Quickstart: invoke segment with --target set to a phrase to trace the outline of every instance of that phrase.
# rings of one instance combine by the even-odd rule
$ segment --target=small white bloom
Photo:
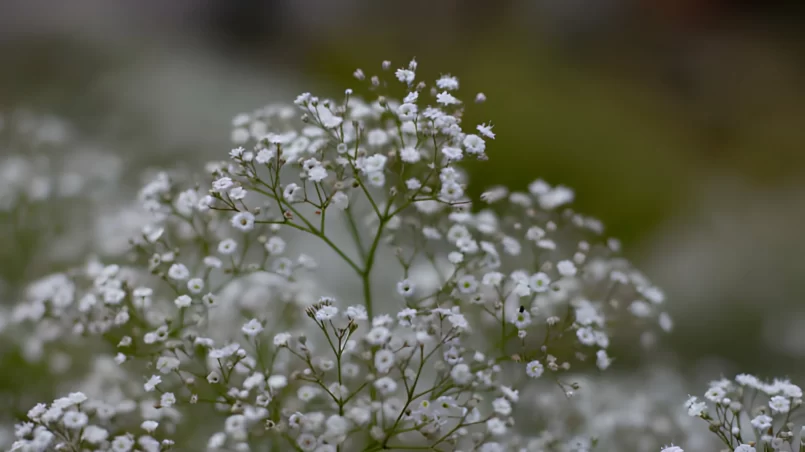
[[[157,375],[152,375],[148,381],[144,384],[144,388],[146,392],[152,392],[156,387],[158,385],[162,382],[161,377]]]
[[[396,69],[395,75],[399,81],[408,84],[412,84],[415,78],[415,72],[411,70],[407,69]]]
[[[214,192],[223,192],[231,188],[234,184],[231,178],[227,177],[222,177],[213,182],[212,186]]]
[[[399,118],[403,121],[410,121],[414,120],[417,116],[417,112],[418,110],[416,105],[411,103],[403,103],[397,110],[397,114]]]
[[[416,163],[421,160],[421,155],[417,149],[413,147],[406,147],[400,150],[400,158],[403,162],[410,163]]]
[[[176,399],[174,394],[170,392],[166,392],[161,395],[160,400],[160,406],[167,408],[171,407],[172,406],[176,403]]]
[[[284,332],[276,334],[273,340],[274,345],[278,347],[282,347],[287,346],[291,338],[291,334],[286,332]]]
[[[349,205],[349,196],[340,191],[333,194],[331,201],[333,206],[334,206],[340,210],[346,210]]]
[[[385,349],[381,349],[376,352],[374,357],[374,361],[375,367],[380,373],[387,373],[391,368],[394,365],[395,359],[394,353],[389,350]]]
[[[471,134],[467,134],[463,141],[463,144],[468,153],[473,154],[483,154],[485,150],[485,143],[483,139],[477,135]]]
[[[159,424],[157,421],[151,420],[147,420],[141,423],[141,428],[146,431],[146,432],[151,433],[157,429]]]
[[[769,401],[769,407],[776,413],[787,413],[790,409],[790,402],[788,398],[779,395],[777,396],[773,396]]]
[[[221,241],[218,246],[218,252],[221,254],[228,255],[233,253],[237,248],[237,242],[230,238],[228,238]]]
[[[175,263],[168,269],[168,277],[172,279],[181,281],[187,279],[189,276],[189,271],[185,265],[179,263]]]
[[[286,247],[286,242],[282,238],[277,236],[273,236],[264,244],[265,248],[267,252],[271,255],[281,255],[285,251]]]
[[[533,360],[526,365],[526,373],[529,377],[534,378],[538,378],[544,373],[544,368],[542,364],[537,360]]]
[[[442,75],[436,82],[437,88],[441,89],[453,91],[459,89],[459,83],[457,78],[453,76],[449,75]]]
[[[326,178],[328,174],[326,169],[322,165],[318,165],[311,168],[308,172],[308,177],[311,181],[316,182],[320,182]]]
[[[490,124],[481,124],[476,127],[479,133],[490,139],[495,139],[495,134],[492,130],[493,126]]]
[[[249,212],[243,211],[234,215],[231,221],[232,226],[244,232],[248,232],[254,228],[254,223],[255,219],[254,215]]]
[[[461,148],[448,146],[441,149],[442,153],[447,161],[456,161],[461,160],[463,156],[463,152]]]
[[[571,277],[576,275],[577,271],[576,267],[574,263],[568,260],[563,260],[558,262],[556,267],[559,273],[563,276],[567,277]]]
[[[288,202],[292,202],[297,200],[297,196],[301,189],[297,184],[291,183],[286,186],[283,192],[283,196]]]
[[[80,411],[67,411],[62,418],[62,422],[66,428],[75,430],[83,428],[87,424],[88,416],[84,413]]]
[[[200,293],[205,287],[204,282],[201,278],[193,278],[188,281],[187,286],[188,289],[191,293],[196,294]]]
[[[244,334],[248,336],[255,336],[261,332],[262,332],[264,328],[260,322],[256,319],[251,319],[250,321],[243,325],[241,329]]]
[[[406,279],[397,283],[397,289],[398,293],[404,297],[409,297],[413,295],[415,286],[410,280]]]
[[[437,94],[437,102],[442,105],[453,105],[460,104],[460,101],[455,97],[446,91],[442,91],[444,92]]]
[[[179,308],[184,308],[189,307],[192,303],[192,298],[185,294],[177,297],[174,301],[175,305]]]
[[[338,309],[334,306],[324,306],[317,310],[315,314],[315,318],[320,321],[326,321],[331,319],[335,317],[338,313]]]

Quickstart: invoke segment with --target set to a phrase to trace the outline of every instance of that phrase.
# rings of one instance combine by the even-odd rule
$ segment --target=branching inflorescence
[[[340,100],[326,100],[304,93],[290,106],[271,106],[234,118],[229,160],[207,164],[209,177],[198,182],[164,173],[141,189],[138,201],[153,214],[153,222],[132,243],[135,260],[103,264],[95,262],[37,282],[12,317],[15,322],[49,322],[49,340],[80,347],[94,337],[108,342],[115,363],[138,384],[105,381],[98,385],[116,388],[97,394],[77,393],[33,408],[18,428],[14,450],[164,450],[168,449],[341,451],[420,450],[445,451],[580,450],[561,438],[546,438],[527,413],[537,405],[519,395],[537,380],[553,379],[568,396],[580,388],[566,374],[589,363],[604,371],[613,362],[608,350],[614,332],[650,334],[655,325],[670,331],[671,319],[662,311],[663,293],[618,254],[618,241],[604,238],[601,222],[570,210],[573,190],[538,180],[521,193],[498,187],[485,192],[474,207],[466,193],[466,176],[459,164],[466,159],[483,160],[495,134],[490,123],[465,128],[462,120],[466,103],[458,98],[458,79],[444,74],[431,86],[416,80],[417,63],[413,61],[387,81],[356,70],[355,77],[370,95],[365,101],[349,89]],[[292,255],[293,246],[310,243],[315,253]],[[257,297],[243,293],[244,284],[260,287]],[[383,62],[384,73],[391,74],[390,62]]]

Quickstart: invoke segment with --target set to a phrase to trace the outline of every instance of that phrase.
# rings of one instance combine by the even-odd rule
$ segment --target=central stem
[[[371,246],[366,255],[363,271],[359,273],[362,279],[364,302],[369,320],[371,321],[373,317],[373,307],[371,289],[371,273],[381,236],[386,222],[386,218],[380,218],[378,229]]]

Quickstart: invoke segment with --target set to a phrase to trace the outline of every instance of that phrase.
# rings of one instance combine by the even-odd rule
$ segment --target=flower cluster
[[[765,382],[752,375],[740,373],[734,380],[724,379],[711,382],[703,400],[695,396],[689,397],[685,404],[689,416],[701,418],[707,422],[711,431],[733,452],[778,451],[805,451],[805,428],[797,421],[803,393],[801,388],[787,380],[775,380],[770,383]],[[667,448],[666,451],[677,452],[682,449]]]
[[[10,451],[71,450],[83,450],[84,447],[121,452],[140,450],[147,452],[156,452],[173,447],[173,441],[169,439],[159,440],[151,436],[160,425],[158,420],[148,419],[141,422],[139,434],[127,433],[115,436],[111,436],[121,419],[136,418],[137,404],[131,401],[114,405],[90,399],[82,392],[75,392],[55,400],[49,404],[39,403],[29,410],[27,414],[28,421],[15,425],[15,435],[18,439],[11,447]]]
[[[35,339],[62,345],[104,342],[115,363],[138,383],[126,393],[137,403],[149,403],[153,410],[182,413],[163,423],[149,415],[141,425],[122,417],[113,430],[92,408],[53,402],[61,416],[43,421],[36,409],[18,429],[20,447],[44,451],[53,440],[83,450],[129,450],[135,442],[145,450],[163,450],[173,445],[159,436],[170,432],[182,450],[250,450],[254,447],[309,451],[409,449],[501,451],[508,450],[572,450],[565,440],[548,444],[532,424],[517,421],[519,412],[535,409],[522,395],[541,380],[550,378],[568,393],[578,387],[569,371],[611,367],[613,332],[639,333],[648,344],[655,326],[670,331],[672,319],[663,312],[664,293],[619,255],[619,242],[604,237],[601,222],[569,209],[574,191],[538,180],[521,193],[497,187],[483,193],[479,205],[471,202],[461,161],[484,160],[495,134],[489,122],[466,129],[458,78],[444,74],[430,86],[417,78],[417,61],[412,61],[387,80],[355,71],[355,77],[370,95],[365,101],[349,88],[338,101],[301,93],[292,106],[270,106],[233,118],[233,145],[227,160],[206,165],[210,176],[196,181],[163,172],[141,189],[137,200],[153,220],[132,243],[135,259],[127,263],[96,262],[36,282],[11,317],[15,323],[48,324]],[[70,429],[63,416],[69,415],[84,419],[81,427]],[[182,436],[182,423],[195,426]]]

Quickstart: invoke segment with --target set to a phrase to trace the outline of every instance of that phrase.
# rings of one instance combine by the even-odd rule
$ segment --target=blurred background
[[[767,376],[805,374],[805,194],[805,2],[778,0],[446,0],[371,1],[351,0],[70,0],[3,0],[0,4],[0,112],[27,109],[62,116],[84,138],[127,163],[115,180],[120,190],[135,189],[141,169],[159,166],[196,166],[227,151],[231,116],[308,91],[334,96],[349,84],[355,67],[376,73],[383,58],[401,66],[415,56],[428,79],[448,72],[459,76],[464,93],[485,92],[489,101],[469,112],[471,122],[493,121],[497,136],[482,167],[470,167],[476,194],[489,185],[504,184],[518,190],[537,177],[576,188],[578,210],[601,217],[612,235],[623,239],[627,255],[665,290],[677,330],[664,340],[690,372],[713,378],[740,370]]]

